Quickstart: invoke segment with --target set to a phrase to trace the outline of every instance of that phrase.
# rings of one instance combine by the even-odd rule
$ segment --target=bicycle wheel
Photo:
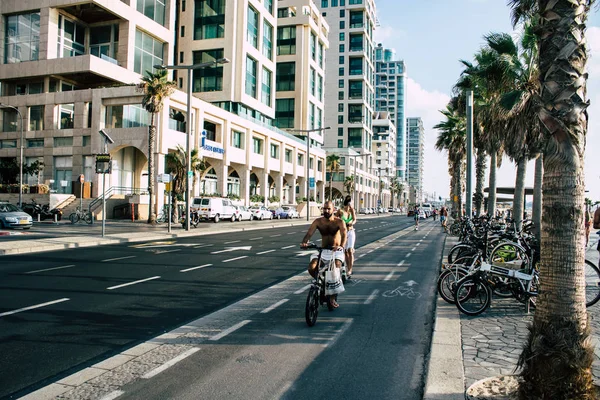
[[[489,262],[493,265],[510,269],[528,269],[529,263],[530,261],[525,249],[515,243],[509,242],[498,244],[491,252],[489,258]]]
[[[597,303],[600,298],[600,271],[597,266],[590,261],[585,259],[585,271],[586,293],[586,307],[589,307]]]
[[[454,294],[455,292],[457,282],[461,279],[467,275],[467,270],[460,268],[451,267],[443,271],[440,275],[437,281],[437,289],[439,293],[443,300],[451,304],[455,304]]]
[[[319,297],[318,288],[313,285],[310,289],[307,297],[305,309],[305,317],[307,325],[310,327],[314,326],[316,322],[318,314],[319,302]]]
[[[76,213],[72,213],[69,215],[69,219],[72,224],[73,224],[77,223],[80,219],[79,215]]]
[[[463,244],[459,244],[454,246],[449,252],[448,255],[448,263],[452,264],[456,260],[464,256],[476,254],[476,249],[469,245]]]
[[[483,280],[471,278],[465,278],[462,282],[458,283],[455,294],[455,299],[457,307],[464,314],[471,316],[475,316],[480,314],[488,308],[491,302],[491,291],[488,285]]]
[[[93,223],[93,218],[92,213],[88,211],[83,214],[83,218],[86,223],[91,224]]]

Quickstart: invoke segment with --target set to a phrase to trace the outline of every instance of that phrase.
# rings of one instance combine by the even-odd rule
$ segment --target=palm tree
[[[172,192],[173,196],[173,204],[174,210],[178,211],[177,200],[180,195],[184,193],[186,181],[187,159],[185,150],[182,146],[178,145],[175,152],[169,153],[165,156],[165,161],[167,166],[174,175]],[[197,155],[199,154],[198,149],[193,149],[191,152],[191,166],[193,173],[193,186],[192,193],[195,193],[196,177],[206,169],[206,163]]]
[[[168,80],[166,69],[160,69],[155,72],[146,71],[146,76],[142,77],[138,89],[144,93],[142,100],[142,105],[151,115],[150,124],[148,130],[148,181],[149,203],[149,210],[148,223],[156,223],[156,216],[154,208],[154,194],[155,188],[154,184],[155,180],[154,159],[156,135],[155,116],[163,110],[164,99],[169,97],[176,90],[176,82]]]
[[[329,193],[329,200],[333,200],[332,185],[334,173],[339,173],[341,165],[340,162],[340,157],[336,154],[329,154],[326,158],[326,164],[327,170],[330,174]]]
[[[544,194],[541,237],[540,286],[536,310],[527,343],[519,359],[522,382],[519,386],[519,399],[595,399],[591,369],[594,355],[590,340],[590,327],[585,301],[584,253],[581,248],[584,232],[584,176],[583,165],[588,121],[586,91],[587,76],[586,67],[588,56],[585,37],[586,20],[593,0],[510,0],[514,24],[531,18],[539,20],[536,33],[539,44],[539,92],[533,98],[531,108],[540,124],[543,137],[543,190]]]
[[[353,175],[346,177],[344,183],[344,188],[347,195],[351,195],[353,193],[355,184],[355,180],[354,175]]]

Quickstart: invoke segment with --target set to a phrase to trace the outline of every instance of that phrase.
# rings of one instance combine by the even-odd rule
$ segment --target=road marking
[[[372,253],[374,250],[370,250],[366,253],[368,254]]]
[[[335,343],[344,332],[349,328],[353,321],[354,320],[350,319],[345,322],[335,335],[329,342],[329,343],[323,345],[324,348],[328,348],[327,347],[335,344]]]
[[[278,234],[274,235],[269,236],[271,237],[277,237],[281,236],[281,234]]]
[[[263,239],[263,237],[256,237],[258,238],[253,238],[249,239],[250,241]]]
[[[396,265],[398,266],[402,266],[404,264],[405,260],[403,260]]]
[[[214,265],[212,264],[206,264],[204,265],[198,266],[185,269],[180,270],[180,272],[186,272],[198,269],[204,268],[210,266]]]
[[[393,277],[394,273],[394,271],[391,271],[384,279],[384,281],[388,281]]]
[[[291,246],[287,246],[280,248],[283,249],[288,249],[294,247],[296,247],[296,245],[289,245]]]
[[[290,232],[286,234],[288,234],[289,235],[297,233],[295,232]]]
[[[192,248],[196,249],[206,247],[210,247],[214,245],[212,244],[205,244],[203,245],[199,245]]]
[[[152,252],[157,255],[159,254],[163,254],[168,253],[181,251],[181,249],[176,249],[172,250],[150,250],[148,251]]]
[[[68,265],[64,266],[56,267],[44,269],[31,271],[25,272],[25,274],[31,274],[39,272],[43,272],[48,271],[62,269],[68,268],[75,267],[75,265]]]
[[[277,251],[273,249],[272,250],[262,251],[264,252],[255,253],[258,255],[264,254],[272,252],[273,252]]]
[[[159,276],[155,276],[153,277],[131,282],[124,284],[108,287],[107,290],[111,290],[136,284],[152,280],[158,279],[161,277]]]
[[[369,296],[365,301],[364,304],[371,304],[372,302],[377,296],[379,292],[378,288],[377,290],[376,288]]]
[[[217,341],[222,338],[251,322],[251,320],[244,320],[239,323],[235,325],[234,325],[218,334],[210,338],[208,339],[212,341]]]
[[[241,246],[239,247],[229,247],[226,249],[219,251],[215,251],[210,253],[213,254],[217,254],[226,252],[230,252],[238,250],[244,250],[248,251],[251,250],[252,246]]]
[[[192,348],[187,351],[174,358],[160,366],[148,372],[142,376],[143,379],[147,379],[151,378],[155,376],[184,359],[188,357],[196,352],[201,349],[197,348]]]
[[[300,289],[294,292],[294,294],[300,294],[309,289],[312,285],[313,284],[309,284]]]
[[[226,263],[227,262],[233,261],[249,257],[247,256],[242,256],[238,257],[222,261],[222,262]]]
[[[232,241],[224,242],[224,244],[228,244],[237,243],[241,241],[239,240],[236,240]]]
[[[6,316],[14,314],[25,311],[43,307],[46,306],[58,303],[70,300],[69,298],[64,298],[60,299],[36,305],[26,307],[11,311],[2,313],[0,313],[0,317]]]
[[[414,246],[417,247],[421,244],[419,243],[418,243]]]
[[[415,251],[416,250],[416,246],[412,248],[411,251]]]
[[[279,306],[287,302],[290,299],[283,299],[278,302],[262,310],[261,313],[265,314],[273,310]]]
[[[375,250],[377,250],[383,247],[384,246],[379,246],[378,248],[377,246]]]
[[[120,390],[116,390],[116,391],[111,392],[105,396],[100,399],[101,400],[113,400],[119,397],[125,393],[125,392]]]
[[[404,257],[406,258],[411,257],[409,256],[413,253],[409,253]]]
[[[121,257],[109,259],[101,260],[101,262],[107,262],[120,260],[134,258],[137,256],[124,256],[126,257]]]
[[[424,239],[428,236],[426,235],[422,238]]]

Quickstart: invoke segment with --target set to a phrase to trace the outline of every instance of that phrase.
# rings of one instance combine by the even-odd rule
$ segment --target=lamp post
[[[323,127],[321,128],[310,129],[304,130],[288,130],[288,132],[299,133],[305,133],[306,141],[307,145],[306,152],[307,159],[306,160],[306,188],[307,210],[307,221],[309,221],[310,215],[310,199],[309,172],[310,150],[310,132],[318,132],[330,129],[330,127]]]
[[[220,64],[224,64],[230,61],[226,58],[221,58],[213,61],[200,63],[189,65],[154,65],[154,68],[172,70],[188,70],[187,110],[186,133],[186,168],[185,213],[186,217],[185,228],[186,232],[190,230],[190,187],[191,189],[190,180],[192,175],[191,164],[191,148],[190,144],[191,130],[191,105],[193,90],[193,71],[196,69],[202,69]]]
[[[24,166],[23,151],[24,147],[23,144],[24,140],[23,135],[24,131],[23,126],[23,117],[21,113],[18,108],[13,106],[0,103],[0,108],[9,108],[15,110],[19,116],[20,120],[20,160],[19,185],[20,183],[19,190],[19,208],[23,207],[22,206],[23,178],[23,164]]]

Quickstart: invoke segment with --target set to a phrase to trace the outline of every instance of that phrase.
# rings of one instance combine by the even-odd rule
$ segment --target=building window
[[[297,165],[302,166],[303,166],[304,161],[304,157],[303,154],[298,154],[297,159]]]
[[[248,9],[247,33],[247,41],[254,47],[258,49],[258,12],[254,8],[249,6]]]
[[[58,129],[72,129],[74,126],[74,103],[68,104],[63,104],[58,107],[58,117],[59,115],[58,124]]]
[[[351,34],[349,40],[350,51],[362,51],[364,50],[363,45],[363,35],[361,34]]]
[[[340,65],[344,65],[345,61],[345,57],[343,56],[339,56],[339,63]]]
[[[338,124],[342,124],[343,122],[343,115],[338,115]]]
[[[344,79],[339,79],[338,82],[338,87],[340,88],[344,88]]]
[[[29,13],[7,16],[5,20],[6,25],[4,54],[5,63],[16,63],[20,62],[38,60],[39,52],[40,28],[40,12]]]
[[[314,129],[315,127],[315,105],[311,102],[309,102],[309,108],[308,123],[309,129]]]
[[[225,12],[225,0],[196,0],[194,3],[194,40],[220,38],[224,38]]]
[[[85,135],[87,136],[82,136],[82,146],[90,146],[91,144],[91,136],[89,135]]]
[[[36,106],[32,106],[28,107],[29,113],[29,131],[43,130],[44,112],[45,107],[42,105],[38,105]]]
[[[17,143],[16,139],[14,140],[0,140],[0,149],[10,149],[15,148],[17,147]]]
[[[214,50],[195,51],[192,53],[193,57],[193,64],[196,64],[208,62],[212,62],[216,65],[199,69],[195,69],[193,75],[193,92],[201,92],[222,91],[223,65],[215,63],[216,61],[222,58],[224,53],[223,49],[212,49]]]
[[[343,139],[338,139],[337,143],[337,147],[339,148],[343,148],[344,147],[343,144]]]
[[[262,102],[270,107],[271,105],[271,88],[272,72],[269,70],[263,67],[262,79],[262,83],[261,100]]]
[[[285,149],[285,162],[290,163],[292,163],[292,150],[289,149]]]
[[[73,145],[73,137],[54,137],[53,139],[54,147],[72,147]]]
[[[291,91],[295,90],[295,62],[278,62],[276,65],[276,91]]]
[[[263,26],[263,44],[262,51],[264,56],[271,60],[272,60],[273,32],[273,28],[268,22],[264,21]]]
[[[295,99],[291,98],[289,99],[276,99],[275,116],[275,125],[280,128],[294,128],[295,104]]]
[[[141,74],[145,74],[145,71],[154,71],[154,65],[163,65],[163,52],[164,48],[163,43],[155,39],[151,36],[141,31],[136,30],[135,50],[134,59],[134,72]]]
[[[289,55],[296,54],[296,26],[291,26],[287,27],[277,27],[277,55]]]
[[[344,98],[344,93],[343,91],[339,91],[338,94],[338,98],[339,100],[343,100]]]
[[[344,53],[345,51],[345,45],[343,44],[339,44],[339,53]]]
[[[338,0],[332,0],[331,3],[332,3],[331,6],[333,7],[337,7],[338,3]]]
[[[340,21],[339,24],[339,29],[345,29],[345,21]]]
[[[142,13],[147,17],[164,26],[165,16],[165,0],[137,0],[137,8],[138,12]]]
[[[344,76],[345,72],[345,69],[342,67],[340,67],[338,73],[339,76]]]
[[[348,146],[351,147],[360,147],[362,144],[362,129],[360,128],[349,128],[348,131]]]
[[[318,160],[317,163],[317,170],[318,172],[322,172],[323,168],[323,164],[322,160]]]
[[[118,47],[119,29],[117,24],[94,27],[90,27],[90,54],[94,55],[100,58],[116,63],[116,56]]]
[[[338,112],[343,112],[344,110],[344,105],[345,104],[341,103],[339,104],[338,105]]]
[[[183,37],[181,38],[185,37],[185,26],[181,26],[180,29],[180,37]]]
[[[27,139],[27,147],[30,148],[43,148],[44,146],[44,139]]]
[[[64,58],[82,55],[85,53],[85,27],[82,25],[72,20],[66,18],[62,15],[59,15],[58,34],[58,58]]]
[[[314,33],[311,30],[311,39],[310,37],[311,43],[310,41],[311,47],[311,58],[316,61],[317,60],[316,55],[316,49],[317,39]]]
[[[258,154],[263,154],[263,140],[255,137],[253,137],[253,153]]]
[[[349,81],[349,98],[351,99],[362,98],[363,96],[363,86],[362,81]]]
[[[273,0],[264,0],[264,5],[267,10],[268,10],[271,15],[273,15]]]
[[[246,70],[245,93],[255,99],[257,95],[257,81],[256,77],[257,71],[257,61],[248,56],[246,62]]]
[[[361,28],[364,26],[363,19],[363,12],[361,11],[351,11],[350,14],[350,28]]]
[[[316,110],[317,114],[316,115],[316,128],[321,128],[322,126],[322,111],[321,109],[317,107]]]
[[[316,81],[315,83],[316,77],[316,72],[311,66],[310,71],[310,91],[311,95],[315,96],[316,90]]]
[[[321,101],[323,101],[323,78],[321,75],[317,75],[317,87],[318,99]]]
[[[244,147],[244,133],[233,130],[232,133],[232,146],[239,149],[243,149]]]
[[[321,1],[322,5],[321,3],[321,8],[327,8],[328,6],[328,0],[323,0]]]
[[[271,144],[270,147],[270,157],[274,159],[279,159],[279,146],[275,145],[276,144]]]
[[[363,122],[362,108],[362,104],[350,104],[348,108],[348,121],[352,123],[359,123]]]
[[[338,127],[338,136],[343,136],[344,132],[344,128],[340,127]]]
[[[324,50],[323,44],[320,41],[318,45],[319,49],[319,58],[318,62],[320,67],[323,68]]]
[[[356,57],[354,58],[350,58],[349,61],[349,74],[352,75],[362,75],[363,73],[363,61],[362,57]]]
[[[211,121],[204,120],[203,126],[203,130],[204,130],[203,134],[207,140],[214,141],[218,140],[217,139],[216,133],[217,131],[217,124],[210,122]],[[219,127],[220,129],[220,124]]]
[[[143,108],[141,104],[131,104],[129,105],[115,105],[106,107],[106,111],[105,124],[106,128],[129,128],[145,126],[149,126],[150,116],[148,112]]]

